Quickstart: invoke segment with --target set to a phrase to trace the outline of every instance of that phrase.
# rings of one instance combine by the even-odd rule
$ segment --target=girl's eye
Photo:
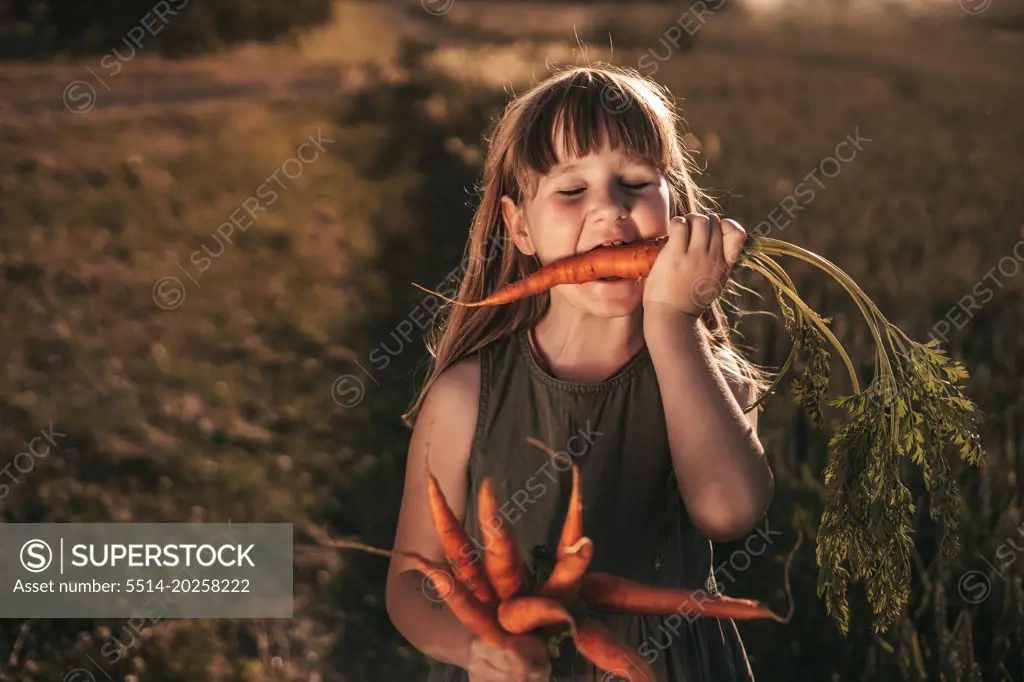
[[[638,183],[633,184],[629,183],[623,183],[623,186],[630,190],[639,190],[652,184],[648,182],[644,182]]]
[[[582,192],[584,188],[577,188],[579,189],[567,190],[562,190],[557,193],[566,196],[574,196]]]

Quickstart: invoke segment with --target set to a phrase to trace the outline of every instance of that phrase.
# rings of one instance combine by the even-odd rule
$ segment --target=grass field
[[[760,429],[777,481],[770,522],[785,533],[774,548],[723,586],[728,594],[763,599],[782,610],[781,567],[799,529],[808,536],[792,573],[798,613],[791,624],[740,624],[758,680],[1024,680],[1022,562],[994,565],[1021,523],[1020,482],[1024,472],[1024,206],[1023,35],[958,11],[915,20],[795,14],[774,22],[736,9],[705,17],[687,48],[668,50],[660,39],[685,13],[669,3],[617,10],[466,0],[439,18],[410,5],[404,24],[363,3],[341,3],[344,19],[296,49],[283,47],[173,64],[139,58],[88,113],[69,113],[60,93],[89,64],[13,65],[0,76],[0,343],[5,380],[0,386],[0,468],[50,423],[66,436],[52,455],[15,470],[0,504],[2,522],[277,521],[319,525],[331,535],[391,546],[409,432],[398,422],[425,367],[417,310],[423,297],[410,283],[439,284],[457,267],[472,210],[482,134],[508,98],[559,64],[604,59],[649,70],[679,98],[706,187],[718,198],[723,214],[817,252],[847,271],[895,324],[918,341],[935,333],[972,374],[967,391],[987,416],[982,432],[990,460],[984,472],[962,471],[964,549],[952,573],[931,571],[934,533],[922,504],[917,541],[921,553],[908,619],[885,637],[873,637],[862,589],[853,589],[853,633],[840,636],[815,592],[814,533],[821,511],[828,433],[812,429],[783,392],[768,401]],[[424,675],[426,662],[391,627],[384,608],[384,559],[322,548],[300,531],[296,536],[295,619],[278,621],[160,621],[134,635],[121,620],[0,620],[0,680],[59,680],[76,667],[124,680],[394,680]],[[835,332],[868,377],[873,347],[846,294],[822,273],[785,261],[805,301],[834,320]],[[778,367],[790,346],[779,320],[751,315],[739,327],[755,361]],[[962,575],[981,570],[990,591],[965,593]],[[795,191],[814,172],[813,199]],[[746,304],[775,313],[774,301],[747,299]],[[124,646],[120,656],[102,654],[112,638]],[[723,562],[743,543],[715,547]],[[384,369],[369,361],[374,349],[390,358]],[[762,281],[745,272],[743,283],[767,293]],[[849,391],[837,370],[834,392]]]

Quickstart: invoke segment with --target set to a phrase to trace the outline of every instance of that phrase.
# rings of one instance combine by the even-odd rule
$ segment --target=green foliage
[[[804,352],[810,356],[803,373],[791,383],[795,402],[806,411],[813,426],[825,426],[821,403],[828,398],[830,367],[826,346],[830,341],[845,358],[855,389],[858,385],[845,351],[827,329],[828,319],[822,319],[800,299],[787,275],[769,255],[791,255],[811,263],[836,280],[854,298],[869,324],[874,339],[887,343],[876,348],[876,377],[866,389],[831,401],[829,405],[847,410],[845,420],[828,443],[834,451],[824,474],[827,493],[817,544],[818,592],[844,634],[849,630],[848,584],[852,581],[867,581],[867,594],[875,615],[874,631],[882,634],[899,618],[910,597],[913,516],[916,510],[909,490],[900,479],[901,458],[907,456],[921,468],[931,502],[930,517],[940,525],[939,570],[945,569],[961,548],[956,534],[959,515],[959,498],[956,481],[945,455],[947,444],[957,445],[963,461],[975,467],[985,462],[977,429],[981,418],[975,405],[962,394],[962,383],[969,375],[959,363],[951,361],[933,340],[919,345],[892,326],[846,273],[815,254],[781,241],[756,236],[745,249],[745,262],[773,284],[786,330],[794,340],[792,355]],[[783,294],[797,305],[797,312],[786,303]]]
[[[796,404],[806,412],[812,425],[818,427],[824,427],[824,417],[821,405],[827,400],[831,373],[830,355],[822,337],[808,317],[802,314],[798,316],[790,306],[786,303],[781,291],[776,290],[777,301],[783,313],[785,330],[791,335],[794,345],[792,353],[797,354],[803,353],[808,357],[803,371],[792,380],[791,387],[792,395]],[[827,317],[823,322],[828,323]]]
[[[888,428],[891,424],[868,394],[833,401],[834,406],[848,408],[847,420],[829,443],[835,453],[825,472],[825,482],[829,492],[822,517],[817,554],[820,570],[818,582],[819,594],[825,593],[829,612],[836,616],[843,632],[849,628],[849,616],[845,593],[848,581],[869,580],[868,595],[880,620],[876,625],[876,631],[882,631],[892,623],[907,603],[910,583],[911,519],[914,509],[909,492],[900,480],[897,457]]]

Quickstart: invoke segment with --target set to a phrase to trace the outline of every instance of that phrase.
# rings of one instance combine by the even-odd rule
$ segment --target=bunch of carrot
[[[678,614],[740,619],[768,618],[787,623],[791,615],[782,619],[757,601],[702,594],[699,602],[691,590],[649,586],[605,573],[587,572],[594,550],[593,540],[583,535],[583,510],[578,466],[572,465],[573,482],[568,512],[556,551],[556,563],[543,585],[533,594],[528,594],[527,569],[514,536],[502,524],[495,529],[490,522],[498,517],[499,507],[489,478],[482,482],[477,500],[480,526],[486,537],[482,566],[468,559],[463,550],[471,540],[448,505],[435,478],[427,471],[431,517],[451,571],[444,566],[414,555],[416,566],[432,583],[456,617],[488,644],[500,648],[509,646],[513,637],[531,634],[547,635],[552,648],[566,635],[573,637],[577,651],[603,671],[627,675],[627,679],[654,681],[654,673],[638,652],[616,639],[600,621],[590,615],[592,610],[653,615]]]
[[[537,635],[547,640],[553,656],[558,656],[558,644],[567,636],[573,639],[577,651],[602,671],[634,680],[655,681],[654,672],[638,652],[619,640],[593,615],[596,611],[668,616],[674,614],[743,620],[765,618],[788,624],[795,610],[789,584],[789,566],[802,541],[801,533],[786,563],[785,581],[790,603],[789,614],[783,618],[756,601],[673,588],[651,586],[606,573],[588,571],[594,551],[594,542],[583,534],[583,508],[578,465],[573,465],[571,499],[555,555],[556,563],[541,588],[530,594],[526,566],[515,538],[504,526],[493,527],[490,522],[498,518],[499,507],[490,479],[483,480],[478,495],[478,517],[486,540],[481,563],[469,559],[463,550],[471,542],[462,524],[449,506],[435,477],[427,470],[428,499],[432,522],[442,547],[445,563],[432,561],[414,552],[404,552],[457,618],[485,642],[497,648],[510,648],[517,637]],[[332,540],[321,530],[307,523],[306,532],[325,546],[360,550],[383,556],[392,556],[396,553],[354,541]]]

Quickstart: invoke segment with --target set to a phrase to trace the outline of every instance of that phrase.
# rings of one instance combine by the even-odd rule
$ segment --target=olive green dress
[[[512,530],[527,561],[532,589],[543,582],[550,572],[568,506],[572,482],[571,461],[579,465],[584,514],[583,533],[594,541],[594,555],[589,569],[648,583],[718,593],[712,568],[712,544],[692,526],[675,483],[657,377],[646,346],[614,375],[596,384],[559,380],[543,370],[531,347],[527,329],[523,328],[481,349],[481,387],[478,420],[468,470],[467,530],[476,547],[483,547],[476,503],[480,482],[490,476],[502,515],[501,522]],[[616,637],[636,650],[662,682],[729,682],[754,680],[735,622],[710,618],[600,614],[600,618]],[[607,682],[617,678],[595,669],[566,639],[553,663],[553,681],[584,680]],[[468,682],[468,673],[462,668],[434,661],[428,682]],[[549,453],[526,440],[531,436],[560,453],[553,461]]]

